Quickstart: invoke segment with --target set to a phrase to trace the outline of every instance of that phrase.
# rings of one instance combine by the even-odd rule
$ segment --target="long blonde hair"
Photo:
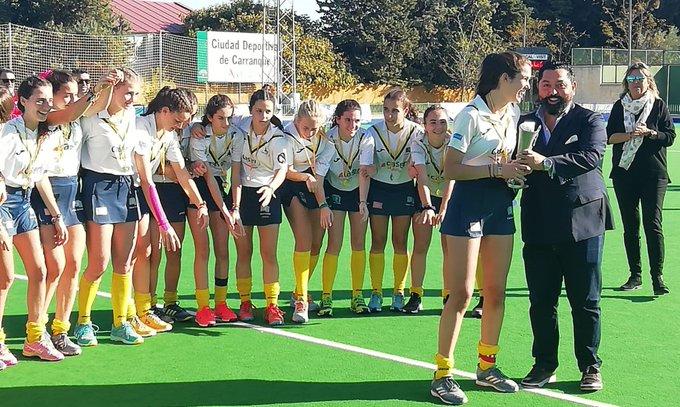
[[[620,96],[622,98],[629,93],[628,84],[627,78],[633,70],[638,70],[647,78],[648,84],[648,91],[650,91],[654,97],[656,99],[660,98],[659,94],[658,89],[653,76],[649,68],[645,63],[641,62],[635,62],[629,67],[625,73],[622,83],[623,91]]]
[[[322,123],[326,121],[326,113],[319,103],[313,99],[309,99],[302,102],[301,103],[296,114],[296,118],[310,118],[318,120]]]

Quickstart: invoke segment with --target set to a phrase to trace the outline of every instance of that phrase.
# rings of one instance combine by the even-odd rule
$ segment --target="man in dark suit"
[[[557,318],[557,307],[563,280],[572,312],[575,341],[575,353],[582,376],[580,386],[583,391],[599,391],[603,385],[600,370],[601,361],[597,353],[600,341],[601,264],[605,230],[611,227],[611,214],[601,169],[606,142],[605,124],[600,115],[572,102],[577,88],[570,65],[549,62],[539,71],[538,94],[542,105],[534,112],[521,117],[520,122],[534,121],[541,128],[534,149],[518,152],[518,160],[532,168],[533,172],[527,178],[528,189],[523,191],[521,202],[521,227],[524,244],[523,255],[530,298],[530,315],[534,339],[532,353],[536,364],[521,383],[528,387],[540,387],[556,379],[554,373],[558,366],[557,354],[559,338]]]

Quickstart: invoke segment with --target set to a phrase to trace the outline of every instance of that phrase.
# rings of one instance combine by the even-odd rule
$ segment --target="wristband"
[[[324,201],[323,203],[319,204],[319,209],[326,208],[330,207],[329,206],[328,203]]]
[[[57,223],[58,221],[62,219],[62,214],[59,213],[53,216],[52,216],[51,220],[53,224]]]
[[[435,207],[433,205],[429,204],[430,205],[422,205],[421,207],[421,211],[431,210],[435,212],[436,212]]]
[[[198,209],[207,208],[207,204],[206,201],[203,201],[197,205],[196,204],[197,208]]]
[[[232,212],[238,212],[240,208],[238,205],[233,205],[232,208]]]

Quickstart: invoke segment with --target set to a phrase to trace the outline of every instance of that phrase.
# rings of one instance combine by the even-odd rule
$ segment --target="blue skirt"
[[[186,211],[189,204],[189,199],[180,184],[174,183],[157,183],[156,185],[158,193],[168,221],[172,223],[184,223],[186,219]]]
[[[370,215],[395,216],[412,216],[420,206],[416,187],[413,181],[409,181],[401,184],[390,184],[371,179],[368,197],[368,207]]]
[[[7,198],[5,202],[0,205],[0,219],[7,233],[10,237],[31,231],[38,228],[38,222],[34,211],[30,203],[31,189],[25,190],[21,188],[17,188],[6,186]]]
[[[241,191],[240,213],[242,222],[244,226],[264,226],[274,224],[280,224],[282,220],[282,216],[281,199],[278,194],[272,198],[268,206],[262,208],[259,202],[260,195],[256,191],[260,188],[254,187],[248,187],[242,186]]]
[[[80,193],[78,190],[78,179],[75,175],[70,177],[49,177],[52,190],[64,222],[67,227],[83,223],[84,219],[83,206]],[[53,225],[52,217],[44,201],[36,189],[31,193],[31,204],[37,216],[39,225]]]
[[[308,190],[306,182],[285,180],[277,192],[281,195],[281,200],[284,207],[289,207],[293,198],[297,198],[304,207],[308,209],[318,209],[319,207],[315,195]]]
[[[202,199],[206,202],[207,207],[210,212],[216,212],[221,211],[211,194],[206,181],[202,176],[197,178],[193,178]],[[224,201],[228,209],[231,209],[232,205],[232,200],[231,191],[225,192],[222,186],[223,182],[222,178],[218,176],[215,176],[215,179],[221,192]],[[188,204],[188,207],[196,209],[196,206],[192,204]],[[187,198],[187,204],[188,202],[188,196]]]
[[[331,210],[350,212],[359,212],[359,189],[358,187],[350,191],[346,191],[340,190],[334,187],[326,180],[324,183],[324,189],[327,202]]]
[[[82,177],[82,197],[85,219],[99,224],[114,224],[138,221],[141,217],[137,193],[133,185],[132,177],[99,173],[88,170],[83,170]]]

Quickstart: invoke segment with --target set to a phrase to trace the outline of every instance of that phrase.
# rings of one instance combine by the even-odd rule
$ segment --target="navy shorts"
[[[441,233],[446,235],[476,238],[488,235],[511,235],[515,233],[513,206],[514,192],[506,184],[504,180],[494,179],[482,179],[467,181],[456,181],[451,198],[448,203],[446,214],[441,226]]]
[[[137,196],[138,201],[138,205],[140,214],[140,218],[146,215],[150,215],[151,211],[141,186],[135,186],[134,189]]]
[[[7,198],[5,202],[0,205],[0,219],[7,233],[10,237],[31,231],[38,228],[38,224],[36,215],[30,203],[31,189],[25,190],[21,188],[17,188],[6,186]]]
[[[100,224],[114,224],[138,221],[141,217],[137,194],[131,176],[123,176],[100,173],[88,170],[82,170],[82,198],[85,220]]]
[[[370,215],[395,216],[412,216],[421,205],[418,197],[417,190],[413,181],[409,181],[401,184],[390,184],[371,179],[368,200],[368,207]]]
[[[83,207],[78,185],[78,179],[75,175],[71,177],[51,177],[49,178],[53,193],[60,211],[64,224],[68,227],[75,225],[82,224],[84,220]],[[31,204],[37,216],[38,222],[40,226],[53,224],[51,215],[38,191],[34,190],[31,195]]]
[[[163,209],[169,222],[174,223],[184,223],[186,219],[186,213],[189,203],[189,199],[180,184],[174,183],[157,183],[156,186]]]
[[[254,187],[248,187],[242,186],[241,191],[240,213],[242,222],[244,226],[263,226],[275,224],[280,224],[282,220],[281,198],[275,193],[276,197],[273,196],[268,206],[262,208],[259,202],[260,195],[256,191],[260,188]]]
[[[350,191],[346,191],[340,190],[334,187],[326,180],[324,183],[324,189],[327,202],[331,210],[349,212],[359,212],[359,189],[358,187]]]
[[[207,207],[210,212],[214,212],[221,211],[211,194],[206,181],[202,176],[197,178],[193,178],[202,199],[206,202]],[[233,202],[231,194],[231,191],[225,192],[223,188],[223,181],[221,177],[216,176],[215,179],[221,192],[224,201],[228,209],[231,209]],[[196,206],[192,204],[188,204],[188,207],[196,209]],[[187,200],[188,203],[188,197]]]
[[[289,207],[294,197],[297,197],[300,203],[307,209],[318,209],[319,207],[315,195],[308,190],[306,182],[285,180],[277,192],[281,195],[281,200],[284,207]]]

